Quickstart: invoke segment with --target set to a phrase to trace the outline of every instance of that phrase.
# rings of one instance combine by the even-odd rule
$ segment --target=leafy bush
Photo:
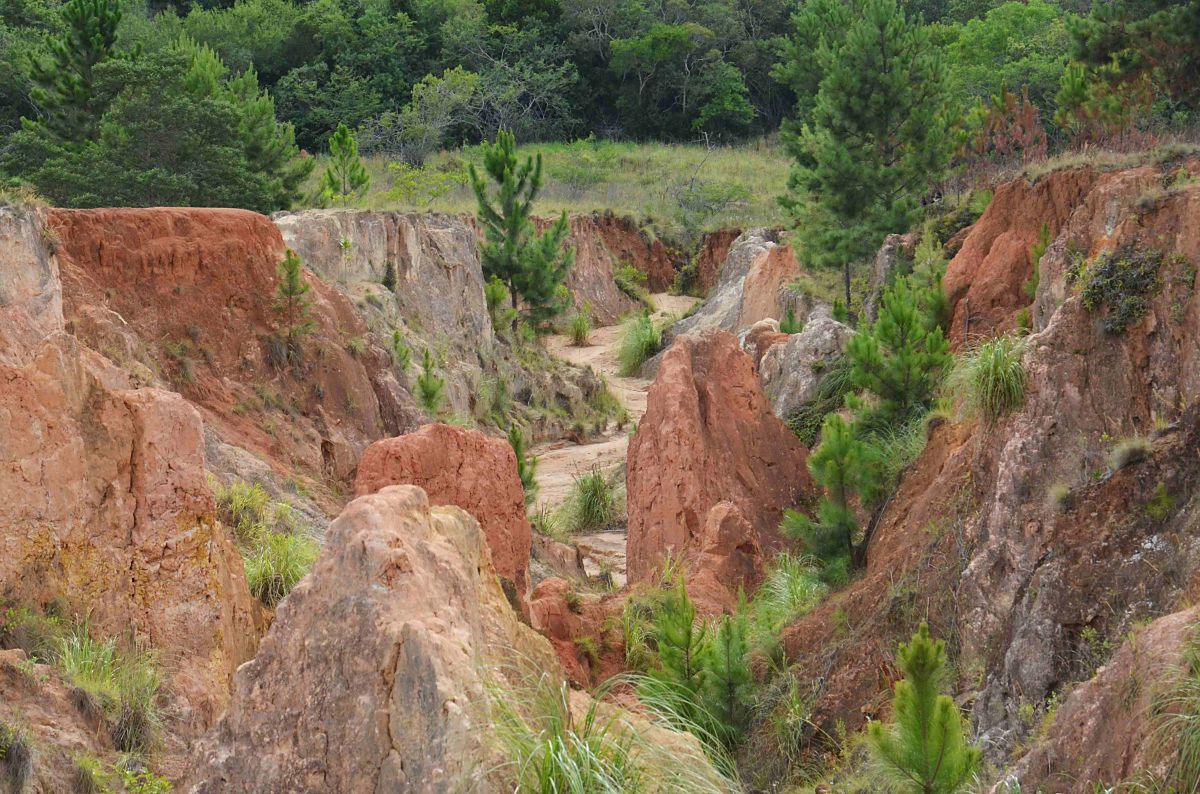
[[[71,683],[97,706],[108,720],[113,742],[122,752],[145,753],[153,748],[162,725],[158,696],[162,680],[156,657],[152,653],[119,651],[114,639],[96,640],[89,634],[88,626],[78,627],[60,641],[57,663]]]
[[[246,579],[251,593],[265,605],[272,607],[279,603],[311,569],[319,553],[319,547],[316,541],[304,535],[271,532],[267,534],[253,549],[245,561]]]
[[[516,311],[511,306],[511,294],[505,283],[493,274],[484,284],[485,301],[494,329],[500,331],[510,329],[516,316]]]
[[[23,791],[27,782],[32,775],[33,757],[29,741],[24,731],[0,722],[0,780],[6,781],[8,790],[17,794]]]
[[[989,419],[994,419],[1020,406],[1024,398],[1027,377],[1022,362],[1025,345],[1021,339],[1011,336],[1001,336],[983,343],[962,358],[952,377],[953,385],[963,392],[968,404]]]
[[[654,325],[648,314],[642,313],[626,321],[622,327],[618,358],[621,375],[634,376],[644,363],[661,349],[662,342],[662,331]]]
[[[1083,306],[1091,312],[1103,306],[1110,310],[1103,326],[1106,333],[1119,334],[1141,319],[1149,311],[1149,300],[1163,285],[1158,273],[1164,259],[1160,250],[1128,247],[1105,255],[1087,268],[1087,281],[1083,290]]]
[[[654,305],[646,286],[647,282],[647,275],[628,262],[623,262],[614,269],[613,278],[618,288],[626,295],[651,311],[655,310]]]
[[[1115,472],[1149,457],[1153,450],[1152,442],[1144,436],[1134,436],[1120,440],[1109,453],[1108,461],[1110,469]]]
[[[422,365],[422,373],[417,377],[415,397],[418,403],[432,416],[438,412],[443,402],[445,384],[443,379],[437,375],[431,352],[427,349],[423,352]]]

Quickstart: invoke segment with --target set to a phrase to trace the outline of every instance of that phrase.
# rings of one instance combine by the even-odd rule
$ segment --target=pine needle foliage
[[[532,455],[525,455],[525,435],[519,426],[514,424],[509,427],[507,436],[516,458],[518,473],[524,493],[524,499],[527,506],[533,503],[536,498],[538,487],[536,479],[536,473],[538,458]]]
[[[329,201],[336,201],[344,207],[351,201],[365,194],[370,184],[370,175],[359,155],[357,139],[345,124],[341,122],[329,139],[330,160],[322,178],[321,189],[323,197]]]
[[[292,249],[288,249],[282,262],[279,266],[280,283],[277,290],[274,308],[280,317],[282,334],[287,358],[294,366],[300,364],[300,339],[316,330],[316,322],[310,317],[312,302],[309,293],[312,288],[304,277],[302,261]]]
[[[564,281],[574,262],[574,249],[565,245],[569,232],[568,220],[565,212],[544,232],[536,233],[530,216],[532,205],[542,186],[542,155],[519,162],[514,134],[501,129],[494,144],[482,144],[484,172],[496,189],[494,198],[490,196],[489,181],[480,176],[472,163],[468,172],[478,205],[477,216],[484,233],[481,257],[484,275],[499,279],[507,287],[514,312],[519,309],[518,300],[525,302],[530,321],[537,325],[562,312],[570,304],[570,296],[565,290]],[[514,313],[511,327],[516,331],[517,319]]]
[[[868,746],[880,772],[893,782],[896,790],[908,794],[954,794],[965,790],[980,763],[982,753],[967,741],[962,717],[952,698],[940,692],[946,663],[945,641],[932,639],[927,624],[922,624],[909,643],[900,645],[896,662],[905,677],[895,685],[892,707],[892,722],[887,726],[873,721],[868,727]]]
[[[431,416],[439,411],[443,401],[445,385],[444,381],[437,373],[436,367],[430,350],[426,349],[423,354],[422,361],[422,372],[417,376],[415,396],[418,402]]]
[[[703,662],[705,672],[703,694],[713,720],[714,731],[728,749],[732,749],[740,739],[748,724],[753,680],[748,660],[747,620],[744,609],[735,614],[721,616],[712,632]]]
[[[799,333],[802,329],[802,324],[797,321],[794,307],[789,306],[786,311],[784,319],[779,323],[779,331],[790,335]]]

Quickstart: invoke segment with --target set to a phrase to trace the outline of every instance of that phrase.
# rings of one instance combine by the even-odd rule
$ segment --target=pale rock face
[[[797,505],[816,491],[806,468],[807,450],[783,422],[773,415],[750,360],[729,332],[715,331],[681,336],[662,358],[658,375],[648,394],[648,409],[629,445],[627,479],[629,518],[627,545],[627,574],[631,584],[652,578],[668,553],[677,557],[700,553],[708,512],[721,501],[733,504],[757,536],[760,547],[777,552],[785,544],[777,529],[784,509]]]
[[[810,319],[799,333],[787,336],[786,340],[771,346],[763,355],[759,365],[759,374],[775,415],[784,420],[807,402],[815,398],[829,364],[842,356],[855,331],[825,315]]]
[[[490,663],[522,655],[540,670],[558,669],[548,643],[519,621],[507,603],[491,564],[484,536],[475,520],[457,507],[431,507],[423,490],[412,486],[393,486],[353,501],[328,529],[325,548],[312,573],[285,599],[256,657],[237,672],[231,707],[215,731],[197,748],[192,776],[179,790],[194,792],[348,792],[492,790],[485,774],[491,769],[483,672]]]
[[[62,292],[57,260],[47,244],[45,210],[17,207],[0,207],[0,361],[19,366],[26,362],[44,337],[63,328]]]

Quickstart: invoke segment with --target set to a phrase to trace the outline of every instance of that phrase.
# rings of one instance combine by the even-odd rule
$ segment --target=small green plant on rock
[[[441,407],[444,397],[445,384],[443,379],[438,376],[430,350],[426,349],[423,354],[422,363],[422,372],[417,378],[415,395],[419,404],[431,415],[436,414]]]
[[[1024,344],[1021,339],[1011,336],[1000,336],[983,343],[962,358],[952,377],[952,385],[962,392],[971,408],[982,413],[988,420],[993,420],[1020,406],[1024,399],[1027,376],[1022,363]]]
[[[413,353],[405,342],[402,333],[398,330],[394,330],[392,335],[391,344],[391,351],[394,365],[406,374],[412,363],[411,357]]]
[[[641,304],[650,311],[654,311],[654,304],[646,287],[647,281],[647,275],[632,265],[626,262],[621,262],[614,270],[613,276],[615,284],[622,293]]]
[[[786,311],[784,319],[780,322],[779,327],[780,331],[789,335],[799,333],[803,328],[802,324],[797,321],[794,307],[789,306]]]
[[[868,726],[868,746],[879,769],[894,785],[894,790],[914,794],[952,794],[965,790],[981,759],[981,751],[968,743],[962,718],[952,698],[941,693],[946,663],[945,642],[931,638],[927,624],[922,624],[909,643],[900,645],[895,662],[905,677],[896,683],[892,705],[892,723],[871,722]]]
[[[307,294],[313,289],[304,277],[302,262],[293,250],[288,249],[282,262],[279,267],[280,280],[274,305],[275,310],[280,316],[284,358],[295,365],[300,363],[300,339],[316,330],[316,323],[310,316],[312,301]]]
[[[536,498],[538,487],[536,479],[536,473],[538,458],[532,455],[525,455],[525,435],[519,426],[513,423],[508,430],[507,437],[516,457],[517,469],[524,493],[524,499],[527,506],[532,504]]]
[[[1087,280],[1083,290],[1083,306],[1091,312],[1105,306],[1110,311],[1102,326],[1107,333],[1118,334],[1139,321],[1149,310],[1149,299],[1161,289],[1162,283],[1159,273],[1163,260],[1162,252],[1155,249],[1140,249],[1130,246],[1104,256],[1087,268],[1086,275]]]
[[[246,559],[245,564],[247,584],[251,593],[265,605],[275,607],[311,569],[319,553],[319,547],[315,539],[299,534],[270,532],[259,542]]]
[[[1160,481],[1157,485],[1145,508],[1146,513],[1152,520],[1160,522],[1164,521],[1169,517],[1174,506],[1174,499],[1169,492],[1165,483]]]
[[[4,723],[0,721],[0,779],[7,783],[8,790],[17,794],[24,791],[27,782],[32,775],[33,767],[33,755],[28,738],[24,731]]]
[[[1140,435],[1126,438],[1116,443],[1110,452],[1108,459],[1110,469],[1115,472],[1135,463],[1139,462],[1150,456],[1153,450],[1153,445],[1149,438]]]

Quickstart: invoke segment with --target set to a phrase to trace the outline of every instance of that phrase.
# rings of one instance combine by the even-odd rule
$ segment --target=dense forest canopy
[[[50,200],[63,203],[232,203],[264,210],[290,206],[310,168],[295,161],[302,151],[323,153],[339,124],[354,131],[363,155],[378,153],[417,166],[439,148],[494,139],[499,130],[509,130],[522,142],[599,138],[730,143],[775,132],[786,121],[802,127],[828,63],[817,58],[810,6],[831,4],[790,0],[252,0],[187,3],[135,0],[0,0],[0,166],[9,182],[28,182]],[[1054,142],[1074,136],[1102,142],[1115,129],[1189,125],[1196,114],[1200,2],[1051,0],[903,0],[899,8],[934,50],[963,136],[986,126],[988,112],[1034,114]],[[833,0],[847,18],[863,15],[861,0]],[[124,186],[104,187],[127,171]]]

